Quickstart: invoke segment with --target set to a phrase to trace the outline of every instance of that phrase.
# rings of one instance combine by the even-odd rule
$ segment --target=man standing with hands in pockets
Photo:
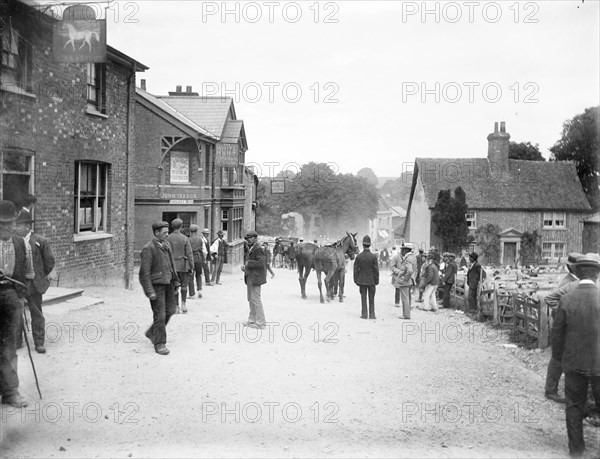
[[[264,251],[257,241],[258,234],[254,230],[248,232],[245,238],[248,248],[244,258],[244,264],[241,268],[244,273],[244,279],[247,286],[247,297],[249,304],[250,311],[248,321],[243,323],[244,326],[260,329],[264,328],[266,323],[263,306],[261,298],[261,286],[266,283],[266,259]]]

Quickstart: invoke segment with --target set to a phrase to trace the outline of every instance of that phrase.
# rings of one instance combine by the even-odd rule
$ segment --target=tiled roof
[[[600,223],[600,212],[595,212],[597,213],[592,214],[586,218],[583,219],[584,222],[589,223]]]
[[[428,206],[433,209],[437,200],[439,190],[450,189],[452,193],[456,187],[461,186],[465,193],[468,206],[472,209],[495,209],[526,210],[533,209],[589,211],[591,209],[578,178],[574,163],[561,161],[538,161],[508,160],[508,171],[500,173],[493,167],[491,168],[487,158],[465,159],[417,158],[415,172],[421,177]]]
[[[144,99],[187,126],[196,132],[214,138],[215,136],[202,127],[198,125],[184,115],[178,112],[178,111],[168,104],[140,88],[136,88],[136,95],[141,98]]]
[[[190,119],[195,123],[201,126],[215,136],[220,137],[224,135],[224,130],[229,113],[232,108],[232,99],[225,97],[185,96],[157,96],[162,100]]]

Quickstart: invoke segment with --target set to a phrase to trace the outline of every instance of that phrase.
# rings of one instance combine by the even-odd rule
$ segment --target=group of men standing
[[[26,301],[30,311],[32,331],[35,348],[38,353],[45,353],[45,321],[42,310],[42,296],[47,290],[49,286],[48,276],[54,267],[55,261],[48,241],[32,231],[33,224],[32,209],[37,200],[34,196],[30,195],[26,198],[25,206],[18,212],[14,203],[6,200],[0,201],[0,393],[3,403],[19,408],[24,407],[29,403],[19,394],[18,364],[17,349],[21,347],[24,334],[24,306]]]
[[[146,336],[153,344],[158,354],[166,355],[170,352],[166,346],[166,326],[173,314],[187,313],[187,299],[197,297],[202,298],[203,276],[207,286],[220,285],[223,265],[227,263],[227,252],[228,244],[224,239],[224,232],[220,229],[214,242],[209,243],[209,229],[205,228],[199,237],[198,226],[194,224],[189,226],[190,237],[185,236],[182,232],[183,220],[176,218],[171,223],[172,231],[169,235],[169,223],[164,221],[152,224],[153,238],[142,248],[139,278],[145,294],[149,298],[153,312],[153,324],[146,332]]]

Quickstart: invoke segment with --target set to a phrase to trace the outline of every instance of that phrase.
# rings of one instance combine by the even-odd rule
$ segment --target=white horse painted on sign
[[[79,51],[87,45],[89,47],[89,51],[91,54],[92,48],[91,40],[94,38],[98,41],[100,41],[100,37],[98,31],[88,30],[78,30],[73,24],[67,23],[63,23],[63,31],[66,30],[69,38],[65,44],[63,48],[64,49],[70,44],[72,47],[74,53],[75,51],[75,42],[81,40],[83,41],[81,45],[78,49]]]

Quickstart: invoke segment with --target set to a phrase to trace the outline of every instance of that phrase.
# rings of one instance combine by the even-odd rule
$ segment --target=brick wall
[[[32,44],[32,96],[22,95],[0,90],[0,127],[2,134],[0,141],[3,148],[24,148],[33,152],[35,163],[33,182],[38,202],[35,209],[35,231],[49,239],[57,261],[55,270],[60,277],[60,286],[83,286],[93,284],[125,285],[127,262],[130,256],[126,251],[126,232],[131,225],[127,220],[127,98],[135,84],[135,76],[131,70],[109,62],[106,71],[106,105],[108,118],[87,114],[86,80],[87,64],[65,64],[52,61],[51,26],[39,25],[34,29],[28,27],[26,39]],[[112,235],[108,238],[74,243],[74,194],[75,164],[77,160],[101,161],[109,164],[108,191],[108,232]]]

